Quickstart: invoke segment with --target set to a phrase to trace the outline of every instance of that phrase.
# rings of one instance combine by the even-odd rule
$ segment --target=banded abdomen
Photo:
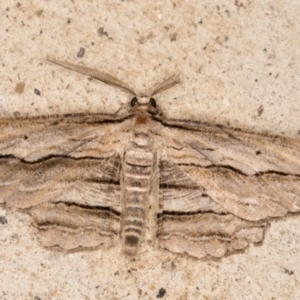
[[[123,234],[122,232],[125,253],[131,255],[135,255],[137,251],[140,241],[143,236],[143,232],[147,214],[147,205],[149,201],[149,196],[151,185],[151,180],[153,169],[154,154],[148,150],[137,147],[129,150],[125,153],[123,168],[123,182],[124,200],[122,209],[123,213]]]

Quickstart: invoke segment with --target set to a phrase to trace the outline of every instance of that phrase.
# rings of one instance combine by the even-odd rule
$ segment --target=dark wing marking
[[[185,253],[198,257],[210,256],[221,257],[227,253],[243,249],[250,243],[257,243],[263,240],[265,229],[270,218],[286,216],[289,212],[295,213],[300,212],[300,142],[297,140],[279,137],[269,137],[201,124],[190,126],[191,122],[187,123],[188,130],[175,128],[168,128],[168,137],[173,136],[176,143],[181,145],[176,148],[165,145],[165,149],[160,166],[160,208],[158,216],[158,237],[160,246],[174,252]],[[184,127],[184,122],[180,122],[179,127]]]
[[[158,235],[160,247],[176,253],[184,253],[195,257],[202,258],[206,256],[210,256],[220,258],[226,254],[245,249],[249,243],[258,243],[263,240],[265,229],[267,222],[248,222],[229,214],[221,215],[213,213],[202,213],[189,216],[179,215],[163,215],[159,221],[159,230]]]
[[[37,228],[38,238],[42,245],[49,248],[69,251],[72,250],[79,250],[97,247],[109,248],[114,246],[119,234],[120,222],[120,217],[112,212],[98,208],[87,208],[74,205],[67,205],[64,203],[45,203],[38,206],[30,208],[28,212],[32,217]]]
[[[2,131],[0,150],[0,202],[6,207],[15,207],[31,215],[38,234],[38,238],[44,246],[67,250],[88,248],[99,246],[107,248],[113,245],[119,234],[121,206],[120,201],[120,170],[121,160],[120,155],[115,152],[115,145],[121,133],[119,123],[103,124],[100,131],[99,126],[84,123],[80,124],[63,122],[58,124],[47,119],[45,123],[40,124],[33,120],[26,126],[20,126],[17,120],[13,120],[6,128],[11,134],[6,134]]]
[[[209,198],[205,191],[205,189],[193,182],[183,170],[178,166],[176,164],[166,160],[161,160],[159,167],[160,171],[159,200],[160,207],[159,214],[167,213],[172,214],[172,213],[181,214],[192,214],[207,211],[214,211],[220,213],[224,213],[227,211]]]
[[[0,156],[9,156],[19,158],[29,162],[33,162],[53,156],[68,156],[76,158],[85,157],[110,157],[114,151],[115,144],[120,142],[121,137],[126,138],[126,134],[123,129],[131,120],[125,120],[122,122],[113,122],[113,117],[110,123],[106,119],[101,123],[101,119],[97,120],[95,115],[91,121],[86,115],[75,115],[73,121],[71,117],[61,117],[51,116],[46,118],[7,120],[0,120]],[[99,119],[103,115],[98,115]],[[99,130],[99,123],[101,127]]]

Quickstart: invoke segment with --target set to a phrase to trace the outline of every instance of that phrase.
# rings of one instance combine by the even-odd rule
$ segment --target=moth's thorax
[[[133,99],[131,103],[132,107],[132,113],[134,114],[135,120],[134,125],[137,126],[147,124],[153,115],[156,115],[158,112],[156,105],[156,103],[154,99],[150,99],[146,97],[142,97],[138,99],[136,98]]]
[[[134,126],[137,127],[135,126],[145,125],[147,124],[149,120],[149,116],[145,114],[139,114],[135,115]]]
[[[134,127],[143,129],[146,131],[148,129],[144,126],[147,125],[148,125],[152,114],[155,112],[155,108],[154,108],[149,104],[151,103],[139,103],[133,108],[134,118]]]

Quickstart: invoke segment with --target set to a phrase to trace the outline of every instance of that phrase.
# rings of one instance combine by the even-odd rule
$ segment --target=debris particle
[[[257,111],[258,113],[259,118],[262,114],[264,110],[263,105],[260,105]]]
[[[164,288],[160,288],[160,289],[156,297],[157,298],[163,298],[166,293],[166,290]]]
[[[19,94],[23,93],[25,87],[25,83],[24,82],[20,82],[18,83],[17,83],[14,89],[14,92]]]
[[[170,35],[170,40],[171,42],[176,41],[177,37],[177,33],[173,33],[171,34]]]
[[[15,118],[19,118],[20,116],[20,112],[16,111],[14,112],[13,113],[15,117]]]
[[[3,225],[8,223],[8,222],[5,216],[0,216],[0,224],[2,224]]]
[[[82,48],[82,46],[77,54],[77,57],[80,58],[82,58],[84,56],[85,52],[85,48]]]
[[[286,269],[287,268],[284,268],[284,272],[289,275],[293,275],[294,273],[294,271]]]
[[[97,31],[99,36],[101,37],[104,36],[108,37],[108,33],[105,31],[104,27],[100,27]]]
[[[41,92],[37,89],[35,88],[34,90],[35,94],[40,96],[41,94]]]

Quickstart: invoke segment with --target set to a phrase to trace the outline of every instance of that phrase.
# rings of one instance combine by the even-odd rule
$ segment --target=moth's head
[[[174,74],[155,87],[153,91],[150,94],[150,96],[139,96],[139,97],[134,93],[133,92],[134,96],[131,100],[130,105],[130,112],[136,115],[139,114],[147,115],[147,114],[154,117],[160,117],[164,116],[162,111],[157,104],[157,103],[153,96],[158,94],[165,90],[170,88],[180,82],[180,79],[179,74]],[[132,91],[132,89],[129,90]]]
[[[118,84],[113,83],[116,86],[130,93],[132,97],[129,103],[123,105],[116,113],[121,116],[128,116],[133,115],[137,116],[150,117],[148,116],[158,119],[163,119],[164,117],[163,111],[158,106],[154,96],[160,93],[165,90],[170,88],[180,82],[179,74],[175,74],[165,80],[160,84],[156,86],[149,96],[145,95],[138,96],[128,85],[118,80]],[[121,86],[120,82],[123,84]]]
[[[155,99],[153,97],[141,96],[139,97],[135,96],[131,99],[130,104],[130,110],[131,114],[138,115],[149,115],[154,117],[158,117],[163,115],[162,111],[157,104]]]

